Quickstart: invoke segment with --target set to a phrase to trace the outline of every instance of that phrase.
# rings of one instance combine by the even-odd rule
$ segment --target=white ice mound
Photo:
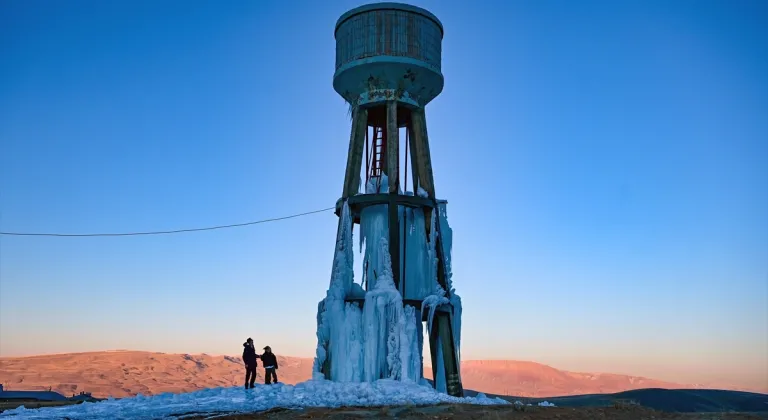
[[[165,394],[149,397],[142,396],[62,407],[29,410],[21,408],[0,413],[0,418],[29,419],[56,419],[67,418],[87,420],[92,419],[143,419],[176,418],[182,414],[244,413],[262,411],[277,407],[295,408],[359,406],[426,405],[442,403],[457,403],[485,405],[507,404],[505,400],[482,398],[458,398],[439,393],[430,387],[410,382],[384,379],[375,382],[345,383],[316,380],[300,383],[294,386],[282,384],[274,385],[258,385],[249,391],[239,387],[210,389],[184,394]]]

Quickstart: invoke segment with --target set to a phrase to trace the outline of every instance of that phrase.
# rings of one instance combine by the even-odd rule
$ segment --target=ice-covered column
[[[427,323],[430,340],[430,349],[433,361],[433,372],[437,389],[456,396],[464,392],[461,384],[460,369],[461,320],[462,312],[461,300],[452,285],[451,255],[452,241],[452,231],[448,223],[444,201],[435,210],[435,216],[430,221],[431,227],[429,237],[429,260],[434,263],[430,271],[430,275],[434,280],[433,286],[434,293],[423,300],[422,311],[427,311]]]
[[[453,286],[452,271],[452,252],[453,232],[448,222],[446,201],[439,202],[439,218],[441,241],[443,248],[445,271],[445,280],[452,310],[452,328],[457,360],[460,364],[461,356],[460,358],[461,333],[462,305],[461,298],[456,292]]]
[[[378,276],[374,289],[369,289],[366,294],[363,312],[364,346],[364,380],[368,382],[383,378],[417,381],[420,377],[420,372],[415,368],[417,364],[421,366],[414,344],[418,342],[418,336],[422,330],[416,326],[415,308],[403,305],[402,297],[394,284],[387,238],[381,237],[378,248],[377,269]]]
[[[314,366],[315,376],[336,377],[341,379],[354,379],[354,373],[347,372],[348,360],[354,360],[359,357],[359,349],[355,347],[356,332],[359,327],[359,315],[355,314],[355,308],[344,302],[346,298],[354,286],[352,220],[348,203],[344,201],[340,217],[330,284],[325,299],[319,303],[317,319],[318,324],[317,335],[318,342]],[[356,326],[354,319],[358,319]]]
[[[367,261],[373,278],[365,295],[362,311],[356,304],[344,301],[351,292],[362,289],[353,280],[351,247],[352,243],[351,216],[346,201],[342,208],[341,220],[334,260],[331,282],[326,298],[318,305],[318,340],[313,377],[343,382],[373,381],[385,378],[417,381],[420,377],[421,360],[418,345],[421,332],[415,308],[403,305],[402,297],[394,285],[386,229],[380,229],[387,224],[379,220],[386,216],[386,210],[370,207],[371,212],[363,222]]]
[[[436,278],[430,274],[429,247],[427,240],[424,213],[422,209],[404,208],[405,216],[401,222],[404,226],[405,235],[402,239],[404,251],[403,256],[405,286],[403,291],[405,299],[421,300],[433,292]]]

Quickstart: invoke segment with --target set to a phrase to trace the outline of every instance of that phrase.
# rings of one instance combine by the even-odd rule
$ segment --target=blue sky
[[[445,27],[443,66],[446,90],[426,108],[438,196],[449,200],[449,216],[454,232],[454,282],[465,303],[463,358],[530,359],[566,369],[628,373],[682,381],[721,381],[768,388],[768,92],[768,4],[761,1],[537,1],[455,2],[415,1],[439,16]],[[54,1],[0,1],[0,231],[69,232],[160,230],[243,222],[331,207],[341,193],[350,125],[346,104],[333,90],[334,22],[356,2]],[[337,218],[330,212],[234,230],[167,236],[116,238],[48,238],[0,237],[0,356],[125,348],[172,352],[235,354],[247,335],[285,355],[311,356],[315,345],[315,310],[329,282]]]

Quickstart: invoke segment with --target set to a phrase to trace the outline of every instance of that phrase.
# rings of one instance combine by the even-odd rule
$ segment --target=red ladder
[[[380,182],[381,175],[385,168],[384,168],[386,160],[386,130],[382,127],[374,127],[374,136],[372,140],[372,153],[371,158],[370,171],[368,175],[368,179],[377,178],[377,182]]]

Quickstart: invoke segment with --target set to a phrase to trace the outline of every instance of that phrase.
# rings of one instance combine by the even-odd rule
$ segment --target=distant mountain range
[[[0,381],[7,390],[52,390],[68,396],[82,391],[91,392],[94,397],[124,397],[138,394],[151,395],[167,392],[188,392],[204,388],[243,385],[244,370],[239,356],[225,356],[170,354],[135,351],[104,351],[98,352],[61,354],[26,357],[0,358]],[[702,386],[680,384],[626,375],[577,373],[563,371],[539,363],[520,361],[464,361],[462,365],[462,379],[465,388],[492,394],[538,397],[607,393],[646,388],[690,389]],[[279,381],[287,383],[295,383],[310,379],[313,361],[309,358],[279,357]],[[428,368],[425,373],[429,377],[432,370]],[[264,372],[259,368],[259,381]]]
[[[626,375],[605,373],[580,373],[561,370],[543,364],[527,361],[491,360],[462,361],[461,373],[464,388],[499,395],[512,395],[524,397],[543,397],[594,394],[608,394],[631,390],[651,388],[674,389],[693,389],[712,388],[747,391],[757,391],[718,384],[684,384]],[[425,376],[431,377],[431,370],[425,368]],[[768,390],[756,390],[764,392]]]

